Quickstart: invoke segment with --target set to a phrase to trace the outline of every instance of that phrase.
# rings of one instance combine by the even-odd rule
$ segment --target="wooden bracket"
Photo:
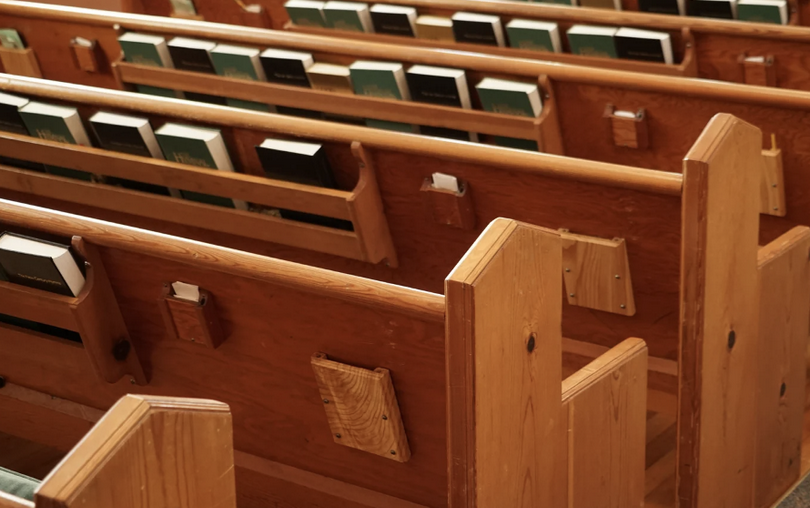
[[[681,31],[681,37],[684,48],[683,57],[680,66],[683,70],[683,77],[697,77],[698,73],[697,58],[695,44],[695,40],[693,35],[688,27],[683,27]]]
[[[20,49],[6,48],[0,47],[0,57],[5,73],[37,78],[42,78],[42,74],[34,50],[30,48]]]
[[[646,149],[649,143],[648,136],[648,130],[646,113],[643,107],[634,113],[625,111],[618,111],[612,104],[608,104],[605,109],[603,116],[609,121],[612,132],[613,139],[616,146],[640,149]]]
[[[159,304],[167,332],[173,339],[188,341],[204,345],[213,349],[218,348],[225,338],[216,309],[213,297],[207,290],[200,288],[200,300],[195,302],[175,297],[170,283],[165,283]]]
[[[77,65],[80,69],[86,72],[93,73],[98,72],[100,67],[99,63],[98,46],[96,40],[88,41],[85,39],[74,38],[70,43]]]
[[[133,384],[145,385],[147,380],[134,348],[97,248],[77,236],[72,239],[73,249],[85,259],[85,283],[78,297],[70,297],[31,288],[7,282],[0,282],[0,306],[7,315],[72,331],[79,333],[85,351],[92,367],[99,378],[113,384],[128,374]]]
[[[619,238],[609,239],[573,234],[561,228],[563,251],[563,276],[565,284],[565,290],[569,304],[629,316],[636,314],[625,240]]]
[[[349,214],[366,260],[385,260],[388,267],[398,267],[398,259],[386,218],[381,197],[379,193],[373,161],[360,142],[354,141],[351,146],[351,150],[359,168],[359,177],[358,182],[347,201]]]
[[[775,134],[771,135],[771,148],[766,150],[762,150],[763,162],[762,169],[761,196],[760,213],[770,215],[782,217],[786,216],[786,204],[783,169],[782,153],[776,144]]]
[[[559,114],[556,102],[553,84],[547,75],[541,75],[538,80],[538,87],[543,99],[543,109],[540,115],[534,121],[538,150],[542,152],[557,155],[564,155],[563,139],[561,133]]]
[[[358,449],[400,462],[407,462],[410,457],[410,451],[389,371],[382,368],[371,370],[355,367],[329,360],[324,353],[316,353],[311,358],[311,363],[320,391],[321,399],[335,443]]]
[[[428,212],[437,223],[465,230],[471,230],[475,228],[476,219],[470,191],[468,185],[464,182],[459,182],[460,192],[436,188],[429,177],[423,181],[420,191],[422,194],[425,206]]]
[[[742,68],[743,82],[750,85],[775,87],[777,86],[775,61],[772,55],[762,56],[749,56],[744,53],[738,57],[738,61]]]

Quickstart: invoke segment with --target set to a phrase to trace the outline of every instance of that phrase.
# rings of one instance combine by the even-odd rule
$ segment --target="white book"
[[[266,81],[265,73],[260,61],[260,55],[261,51],[257,48],[248,47],[225,44],[218,44],[211,52],[215,67],[219,73],[219,66],[217,65],[220,61],[217,55],[228,57],[232,56],[248,58],[259,81]]]
[[[482,35],[487,36],[491,33],[495,38],[497,45],[501,47],[505,46],[505,40],[502,23],[500,17],[493,15],[464,12],[457,12],[450,18],[453,22],[457,42],[474,42],[473,38],[477,35]],[[481,24],[481,28],[477,28],[473,30],[464,29],[463,32],[467,35],[467,39],[459,39],[458,25],[468,27]]]
[[[60,106],[37,102],[30,102],[20,108],[20,112],[29,127],[30,132],[33,121],[31,124],[25,117],[35,116],[39,117],[38,124],[42,125],[43,120],[50,124],[48,127],[58,138],[60,135],[56,125],[51,122],[47,122],[46,118],[52,118],[61,119],[77,145],[92,146],[77,109],[73,107]],[[37,135],[47,140],[48,136]]]
[[[666,32],[653,31],[621,27],[615,34],[616,39],[625,38],[648,40],[657,41],[661,48],[662,53],[664,57],[664,63],[669,64],[673,64],[674,60],[670,34]],[[620,51],[620,57],[625,57]],[[623,45],[619,43],[620,47]]]
[[[19,108],[23,107],[31,101],[27,98],[20,97],[4,93],[0,93],[0,104],[5,105],[11,106]]]
[[[152,158],[165,159],[156,138],[150,123],[147,118],[116,114],[102,111],[95,114],[89,120],[99,139],[101,140],[112,137],[99,132],[107,126],[122,127],[133,129],[137,131],[144,145],[147,149]],[[102,141],[102,145],[108,144]]]
[[[179,281],[177,281],[171,284],[175,297],[181,299],[194,302],[199,302],[201,297],[200,294],[199,286],[186,283]]]
[[[432,186],[437,189],[452,191],[452,192],[459,193],[460,189],[457,177],[450,175],[438,172],[432,174]]]
[[[217,46],[217,42],[181,37],[174,37],[168,44],[169,47],[175,47],[189,49],[203,50],[209,52],[213,50]]]
[[[558,24],[555,22],[549,22],[521,19],[513,19],[506,25],[507,33],[509,33],[509,29],[545,32],[549,34],[554,52],[562,52],[562,47]]]
[[[13,254],[0,256],[10,279],[28,285],[26,281],[31,281],[31,286],[59,293],[65,287],[61,284],[62,280],[74,297],[79,295],[85,283],[85,278],[76,262],[67,247],[45,241],[38,240],[9,233],[4,233],[0,238],[0,252]],[[54,273],[54,269],[58,272],[58,276]],[[57,277],[62,277],[60,282]]]
[[[503,114],[511,114],[521,116],[532,116],[536,117],[540,115],[543,107],[542,100],[537,84],[492,78],[485,78],[475,86],[485,110]],[[522,107],[524,102],[531,108],[531,115],[526,115],[530,112]],[[525,96],[525,100],[513,100],[519,97],[512,94],[519,94],[519,96]],[[509,100],[505,100],[508,96]]]
[[[334,28],[339,29],[344,29],[340,24],[341,20],[347,23],[345,29],[347,29],[351,30],[355,20],[359,22],[364,32],[374,33],[374,28],[370,13],[369,7],[367,3],[335,1],[327,1],[324,5],[324,15],[328,21],[337,19],[339,23],[332,23]]]

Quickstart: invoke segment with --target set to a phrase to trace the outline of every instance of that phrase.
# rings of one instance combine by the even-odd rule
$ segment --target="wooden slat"
[[[5,493],[0,490],[0,508],[34,508],[34,503]]]
[[[476,244],[446,279],[447,311],[446,337],[448,438],[449,503],[452,508],[484,508],[496,506],[547,507],[558,497],[561,486],[551,480],[556,463],[553,450],[559,436],[557,429],[561,408],[561,246],[559,233],[499,218],[490,225]]]
[[[681,334],[679,412],[678,497],[681,508],[710,507],[743,507],[752,504],[756,416],[752,403],[755,396],[755,363],[757,352],[757,248],[759,217],[758,208],[762,135],[758,129],[730,115],[720,114],[713,118],[684,161],[684,188],[682,226],[681,287]]]
[[[585,508],[642,507],[644,499],[646,403],[647,395],[647,348],[642,339],[628,339],[564,381],[562,387],[563,411],[567,411],[568,469],[568,508]]]
[[[799,479],[801,467],[801,447],[805,401],[806,360],[805,356],[810,328],[810,241],[810,227],[796,227],[759,250],[759,340],[757,346],[757,425],[755,506],[762,507],[772,505],[786,489]]]
[[[78,326],[71,311],[71,305],[77,302],[75,298],[30,288],[4,281],[0,281],[0,302],[2,302],[3,313],[27,320],[39,322],[69,330],[78,331]]]

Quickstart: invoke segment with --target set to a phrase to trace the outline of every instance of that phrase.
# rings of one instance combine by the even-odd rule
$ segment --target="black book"
[[[74,331],[69,330],[12,316],[3,314],[0,314],[0,323],[2,323],[56,337],[76,342],[81,342],[81,337],[79,333]]]
[[[306,71],[311,66],[315,63],[312,54],[293,51],[268,49],[260,54],[260,61],[265,72],[267,81],[291,86],[310,87],[310,83]]]
[[[19,109],[28,103],[30,99],[15,96],[10,94],[0,93],[0,131],[29,136],[29,133],[20,114]],[[0,156],[0,164],[32,170],[40,172],[45,172],[45,167],[41,164],[23,160]]]
[[[216,43],[208,41],[204,41],[179,37],[176,37],[168,43],[168,48],[175,68],[180,70],[217,74],[210,56],[210,51],[216,47]]]
[[[505,41],[501,21],[498,16],[460,12],[456,12],[452,17],[454,38],[458,42],[499,46],[505,46]]]
[[[684,14],[684,0],[639,0],[639,10],[643,12],[656,13],[661,14],[680,15]]]
[[[421,135],[452,139],[463,141],[477,141],[477,134],[473,140],[474,133],[454,129],[429,126],[419,126],[419,132]]]
[[[185,91],[184,94],[186,99],[193,101],[226,106],[227,104],[227,99],[223,97],[206,94]]]
[[[688,15],[692,16],[713,18],[726,19],[735,19],[735,14],[736,0],[689,0],[688,5]]]
[[[461,107],[470,109],[471,105],[465,72],[459,69],[435,67],[420,65],[414,65],[405,73],[412,101],[424,102],[453,107]]]
[[[304,118],[315,119],[319,120],[323,119],[324,115],[322,112],[311,110],[306,109],[282,106],[277,106],[276,109],[277,113],[285,115],[294,116]]]
[[[0,265],[8,277],[9,282],[68,296],[77,296],[85,284],[85,279],[76,261],[71,254],[69,246],[5,232],[0,238]]]
[[[329,188],[336,188],[336,184],[323,147],[319,144],[267,138],[261,145],[256,146],[257,153],[266,175],[271,178],[303,184]],[[293,210],[281,209],[280,213],[282,218],[335,228],[351,230],[353,225],[348,221]]]
[[[643,30],[628,28],[621,28],[616,33],[614,37],[617,53],[620,58],[657,62],[669,64],[673,64],[673,59],[670,35],[666,32],[662,32]]]
[[[372,22],[376,33],[411,37],[415,37],[415,25],[417,14],[415,7],[398,6],[383,4],[376,4],[370,10]]]

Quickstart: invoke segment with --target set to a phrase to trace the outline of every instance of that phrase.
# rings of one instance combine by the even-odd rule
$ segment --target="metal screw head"
[[[395,450],[391,450],[390,453],[392,455],[396,455],[396,451]]]
[[[575,297],[575,294],[574,293],[569,293],[569,297],[573,297],[571,298]]]
[[[324,404],[329,404],[330,400],[329,402],[329,399],[324,398],[323,401]]]
[[[615,274],[614,277],[615,279],[619,279],[621,278],[619,274]]]
[[[565,268],[565,272],[567,272],[567,273],[571,271],[570,268]]]
[[[137,384],[135,379],[131,377],[130,379],[130,383],[133,385]]]
[[[627,308],[626,307],[626,305],[624,304],[620,304],[620,308],[623,309]]]
[[[786,385],[784,382],[781,384],[780,391],[780,397],[785,395],[786,391]]]
[[[774,211],[778,211],[780,209],[778,207],[774,207],[773,209]]]
[[[342,437],[340,433],[336,433],[338,434],[335,434],[335,437],[339,439]]]
[[[734,347],[736,340],[736,334],[734,330],[731,330],[728,335],[728,348],[731,349]]]
[[[382,415],[382,420],[388,420],[388,419],[387,415]]]
[[[777,184],[775,183],[771,185],[773,186],[771,187],[776,188],[777,186]]]
[[[533,331],[533,333],[531,333],[527,342],[527,350],[530,354],[535,349],[536,343],[536,335]]]

